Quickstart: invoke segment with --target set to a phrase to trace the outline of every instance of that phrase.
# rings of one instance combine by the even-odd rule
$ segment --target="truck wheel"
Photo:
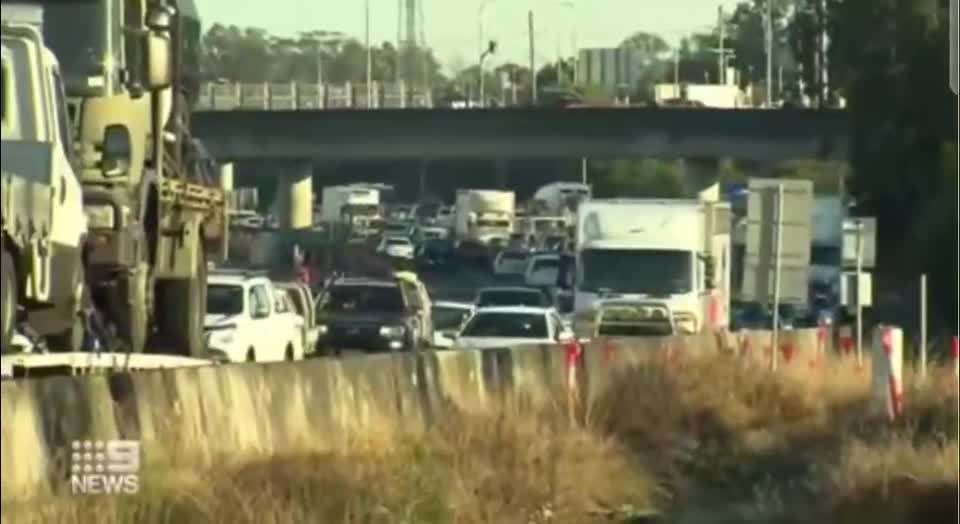
[[[2,320],[2,334],[0,334],[0,346],[4,350],[10,349],[10,345],[13,337],[16,313],[18,302],[18,293],[13,260],[9,253],[4,248],[0,262],[0,284],[2,284],[2,289],[0,289],[0,320]]]
[[[142,353],[146,347],[149,330],[149,317],[148,308],[152,301],[152,289],[153,285],[150,278],[150,268],[148,262],[142,261],[137,264],[134,272],[128,279],[121,283],[121,291],[118,298],[124,302],[117,309],[117,328],[119,337],[126,343],[132,353]]]
[[[202,357],[205,351],[204,326],[204,318],[206,314],[207,286],[207,266],[205,252],[201,243],[193,278],[168,281],[163,283],[160,290],[157,315],[161,318],[162,343],[170,346],[161,349],[171,349],[177,354],[190,357]]]

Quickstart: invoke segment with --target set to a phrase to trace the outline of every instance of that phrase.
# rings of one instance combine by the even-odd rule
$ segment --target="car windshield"
[[[238,315],[243,313],[244,309],[244,292],[241,286],[233,285],[211,284],[207,290],[207,313],[219,315]]]
[[[408,246],[411,244],[409,240],[405,238],[391,238],[387,240],[387,245],[394,246]]]
[[[337,285],[332,287],[321,308],[323,311],[332,312],[366,311],[385,312],[400,312],[404,310],[404,303],[400,289],[396,286]]]
[[[503,261],[511,261],[509,262],[523,261],[527,259],[528,255],[521,253],[503,253],[502,258]]]
[[[605,290],[613,292],[658,295],[680,294],[689,292],[692,288],[692,253],[688,251],[672,250],[627,250],[605,249],[585,249],[581,256],[583,279],[579,286],[583,291],[594,292]]]
[[[548,338],[546,318],[543,314],[528,314],[512,312],[480,312],[472,317],[461,333],[462,337],[487,338],[520,338],[543,339]]]
[[[545,305],[545,298],[542,292],[533,289],[529,290],[491,290],[481,291],[476,304],[480,307],[501,306],[524,306],[539,307]]]
[[[559,258],[537,258],[533,263],[532,271],[550,270],[559,269],[560,265],[560,261]]]
[[[439,330],[459,329],[462,325],[470,311],[470,309],[445,306],[434,306],[431,311],[434,329]]]
[[[387,232],[400,233],[404,233],[409,229],[408,226],[401,224],[388,224],[385,229]]]

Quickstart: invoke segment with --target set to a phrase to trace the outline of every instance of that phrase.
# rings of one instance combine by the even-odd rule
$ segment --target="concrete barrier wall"
[[[2,383],[0,426],[0,495],[3,500],[19,500],[68,488],[69,451],[72,440],[140,439],[144,452],[144,469],[183,466],[197,469],[243,457],[273,453],[306,445],[331,449],[358,435],[424,431],[452,405],[469,412],[489,408],[503,398],[523,405],[536,405],[551,401],[569,380],[566,347],[530,347],[482,351],[451,351],[313,360],[265,365],[241,364],[218,367],[182,368],[100,376],[59,377]],[[584,348],[578,364],[577,383],[585,401],[598,395],[617,371],[651,358],[683,359],[690,355],[732,349],[717,337],[687,337],[670,339],[597,339]],[[807,351],[816,333],[797,332],[783,337]]]

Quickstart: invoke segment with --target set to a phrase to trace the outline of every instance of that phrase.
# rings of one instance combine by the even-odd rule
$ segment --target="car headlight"
[[[677,329],[680,333],[689,334],[697,333],[698,329],[698,322],[696,317],[693,313],[687,312],[678,312],[674,314],[674,319]]]
[[[403,326],[382,326],[380,329],[380,336],[387,338],[401,338],[405,333],[406,328]]]
[[[116,220],[114,208],[109,205],[89,205],[84,207],[84,211],[87,219],[89,229],[113,229],[116,224]]]
[[[320,335],[326,335],[328,332],[328,326],[324,324],[321,324],[317,326],[317,330]]]

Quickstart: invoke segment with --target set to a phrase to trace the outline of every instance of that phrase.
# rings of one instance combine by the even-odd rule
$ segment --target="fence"
[[[284,83],[207,83],[201,84],[195,111],[226,111],[241,110],[264,111],[283,111],[337,109],[370,109],[433,108],[433,98],[431,90],[421,87],[409,86],[404,83],[372,83],[368,92],[367,85],[348,83],[342,85],[288,82]]]

